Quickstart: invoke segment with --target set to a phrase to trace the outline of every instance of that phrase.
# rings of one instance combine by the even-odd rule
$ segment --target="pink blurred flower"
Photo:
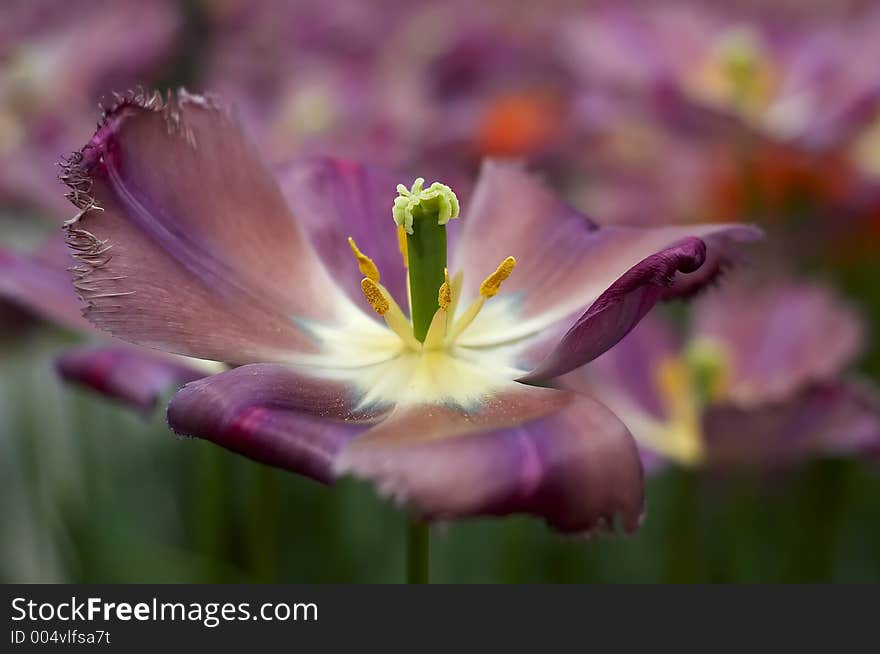
[[[571,387],[590,390],[619,415],[635,436],[652,468],[664,460],[688,466],[773,468],[823,456],[880,456],[880,394],[865,381],[848,379],[846,372],[862,351],[863,327],[854,309],[824,286],[783,281],[759,282],[738,279],[711,291],[694,303],[694,315],[685,340],[680,341],[671,325],[656,316],[649,317],[611,351],[586,368],[566,377]]]
[[[21,204],[58,216],[64,215],[65,206],[55,180],[57,152],[72,149],[75,135],[92,124],[96,100],[112,89],[149,81],[170,54],[179,21],[174,2],[159,0],[125,0],[110,2],[98,0],[12,0],[4,4],[0,36],[0,204]]]

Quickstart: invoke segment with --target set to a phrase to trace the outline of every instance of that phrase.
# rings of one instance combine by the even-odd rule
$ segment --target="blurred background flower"
[[[54,164],[93,131],[100,97],[141,84],[216,91],[234,105],[267,160],[280,163],[304,154],[344,156],[453,184],[465,205],[482,156],[521,158],[569,202],[601,224],[759,222],[769,234],[768,248],[744,262],[749,280],[720,275],[718,288],[656,316],[591,367],[599,393],[620,390],[650,416],[675,416],[686,449],[698,443],[705,461],[739,465],[662,465],[646,484],[647,521],[633,538],[562,543],[528,521],[458,523],[435,537],[434,577],[440,581],[880,580],[877,540],[876,399],[880,256],[880,79],[875,66],[880,13],[869,1],[628,3],[552,1],[526,6],[509,2],[349,2],[198,0],[132,2],[13,0],[0,7],[0,292],[0,577],[5,581],[186,581],[191,580],[386,581],[399,578],[400,519],[359,484],[346,481],[332,491],[208,449],[210,444],[172,439],[160,414],[145,418],[59,382],[53,368],[59,355],[88,385],[127,354],[62,353],[83,346],[71,297],[60,291],[65,263],[59,226],[72,215]],[[122,387],[147,369],[118,375]]]
[[[27,2],[17,0],[4,5],[0,41],[0,191],[5,201],[64,215],[67,209],[47,180],[61,152],[73,149],[82,131],[93,124],[96,100],[109,93],[151,79],[158,80],[162,66],[169,63],[176,47],[180,18],[173,2],[97,2],[92,0],[65,2],[46,0]]]
[[[755,282],[741,276],[693,302],[691,324],[682,339],[672,322],[651,315],[618,345],[589,366],[569,375],[569,385],[593,393],[622,418],[642,446],[646,470],[655,470],[664,459],[683,466],[738,467],[772,470],[815,457],[855,455],[876,459],[880,451],[880,393],[867,382],[845,379],[845,373],[862,351],[863,328],[853,309],[823,286],[768,279]]]

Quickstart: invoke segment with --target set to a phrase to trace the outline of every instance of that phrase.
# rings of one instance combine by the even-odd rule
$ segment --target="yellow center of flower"
[[[735,28],[723,33],[716,41],[704,62],[695,69],[695,73],[684,81],[689,93],[704,102],[736,112],[749,121],[761,120],[776,97],[779,86],[778,73],[770,57],[761,44],[760,36],[748,28]]]
[[[468,303],[462,302],[464,279],[462,271],[451,273],[446,267],[446,224],[459,215],[458,201],[449,187],[436,183],[425,188],[421,178],[408,189],[401,185],[393,210],[402,262],[407,271],[407,308],[403,309],[382,282],[381,272],[373,259],[350,237],[347,242],[362,275],[361,289],[367,304],[384,322],[384,326],[356,310],[346,311],[340,325],[309,324],[311,331],[323,345],[320,354],[297,356],[291,363],[309,367],[313,373],[344,379],[353,383],[360,407],[375,405],[441,404],[469,409],[480,405],[488,395],[515,386],[514,380],[525,372],[515,364],[523,345],[506,343],[504,347],[479,347],[464,342],[462,338],[488,301],[497,295],[517,264],[513,257],[506,257],[479,286],[476,299]]]
[[[672,356],[662,360],[655,370],[654,384],[662,400],[667,418],[664,422],[644,431],[641,439],[643,444],[681,465],[692,467],[700,465],[705,459],[705,445],[702,426],[702,415],[707,406],[723,397],[727,386],[728,368],[722,351],[711,343],[703,341],[696,341],[690,345],[682,356]]]
[[[416,338],[411,321],[388,291],[380,282],[380,274],[373,260],[360,251],[353,239],[349,238],[349,245],[358,262],[359,269],[365,276],[361,282],[362,291],[366,300],[375,313],[381,316],[390,330],[399,337],[402,344],[414,352],[452,348],[458,338],[476,318],[487,300],[498,294],[502,284],[512,273],[516,263],[514,257],[507,257],[498,266],[480,285],[479,296],[457,317],[456,310],[461,293],[463,278],[461,272],[451,279],[448,270],[444,270],[444,280],[436,291],[438,308],[433,316],[424,341],[420,341]]]

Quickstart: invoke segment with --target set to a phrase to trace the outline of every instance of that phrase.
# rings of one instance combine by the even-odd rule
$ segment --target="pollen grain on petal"
[[[480,295],[487,299],[495,296],[498,292],[502,283],[509,277],[515,267],[516,261],[514,257],[509,256],[500,263],[496,270],[483,281],[480,287]]]
[[[352,237],[348,237],[348,242],[354,254],[357,259],[360,272],[367,278],[375,282],[379,282],[380,278],[380,275],[377,267],[371,258],[367,256],[360,251]]]
[[[390,308],[390,304],[388,300],[382,292],[378,284],[373,280],[366,276],[361,283],[362,291],[365,297],[375,312],[380,315],[386,314]]]

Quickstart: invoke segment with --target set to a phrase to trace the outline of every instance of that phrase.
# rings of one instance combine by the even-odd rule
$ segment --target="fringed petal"
[[[105,112],[95,136],[63,165],[62,178],[70,188],[68,196],[80,211],[66,226],[68,242],[76,257],[75,286],[87,304],[85,315],[94,325],[130,342],[197,357],[239,363],[280,357],[291,352],[314,351],[315,345],[303,326],[308,320],[332,321],[349,305],[328,275],[291,214],[278,186],[235,121],[213,98],[180,92],[163,99],[160,95],[128,94]]]

